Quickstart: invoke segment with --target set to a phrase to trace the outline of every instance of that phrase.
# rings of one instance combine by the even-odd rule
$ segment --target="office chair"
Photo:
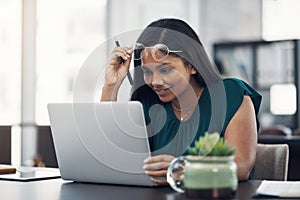
[[[288,127],[283,125],[276,125],[266,128],[262,128],[259,133],[259,136],[264,135],[292,135],[292,131],[291,128]]]
[[[11,126],[0,126],[0,164],[11,164]]]
[[[287,179],[288,170],[289,152],[289,148],[287,144],[257,144],[256,160],[254,165],[253,172],[253,179],[258,180],[275,180],[286,181]]]

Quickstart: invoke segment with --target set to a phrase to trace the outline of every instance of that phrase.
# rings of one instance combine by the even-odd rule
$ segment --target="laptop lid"
[[[54,103],[48,104],[48,109],[52,134],[60,171],[62,179],[84,182],[119,184],[150,186],[154,185],[149,176],[144,173],[143,166],[144,159],[150,156],[148,140],[142,105],[138,102],[110,102],[88,103]]]

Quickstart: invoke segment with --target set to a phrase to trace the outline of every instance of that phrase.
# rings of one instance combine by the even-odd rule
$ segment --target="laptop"
[[[156,184],[151,181],[149,176],[144,173],[143,166],[143,160],[151,155],[149,147],[147,132],[142,106],[140,102],[110,102],[88,103],[52,103],[48,104],[48,109],[52,134],[61,177],[66,180],[72,180],[78,182],[118,184],[144,186],[153,186]]]

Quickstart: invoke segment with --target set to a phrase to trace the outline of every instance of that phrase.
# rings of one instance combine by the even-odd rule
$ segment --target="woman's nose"
[[[151,82],[153,86],[158,85],[163,85],[164,83],[164,82],[161,76],[157,74],[153,74],[152,81],[153,82]]]

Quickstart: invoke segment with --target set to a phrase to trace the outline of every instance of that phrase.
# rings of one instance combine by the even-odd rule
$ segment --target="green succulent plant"
[[[228,143],[223,139],[225,138],[220,137],[220,134],[216,132],[212,133],[210,133],[206,132],[205,135],[200,137],[199,140],[195,141],[194,146],[195,147],[191,147],[187,150],[190,155],[209,156],[227,156],[234,155],[236,148],[230,149]]]

